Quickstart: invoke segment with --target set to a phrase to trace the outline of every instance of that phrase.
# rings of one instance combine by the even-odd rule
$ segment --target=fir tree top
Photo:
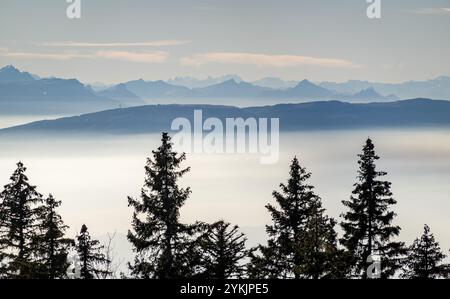
[[[267,226],[267,231],[271,236],[275,236],[281,232],[294,234],[299,233],[300,228],[306,221],[308,210],[313,202],[318,201],[318,196],[315,195],[313,191],[314,187],[305,182],[311,177],[311,173],[307,172],[305,168],[300,166],[299,161],[295,156],[290,167],[290,175],[287,184],[280,184],[281,192],[275,191],[273,192],[273,196],[278,204],[280,209],[270,204],[269,203],[266,207],[271,214],[274,224]],[[300,237],[299,235],[295,237]]]
[[[429,279],[442,278],[449,274],[449,270],[448,265],[444,264],[443,262],[446,257],[442,252],[438,242],[437,242],[428,225],[424,224],[424,231],[421,237],[416,239],[409,248],[409,252],[406,264],[407,268],[405,272],[402,276],[405,278],[414,279]]]
[[[80,233],[76,238],[76,248],[80,259],[81,267],[80,271],[80,275],[82,279],[92,279],[104,277],[110,274],[112,274],[106,269],[106,265],[110,262],[101,251],[104,249],[104,246],[100,245],[100,241],[92,239],[85,224],[83,224],[81,228]]]

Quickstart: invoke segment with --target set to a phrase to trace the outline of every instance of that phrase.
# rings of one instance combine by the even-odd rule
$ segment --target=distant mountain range
[[[207,98],[215,99],[226,98],[236,98],[271,99],[279,99],[281,103],[285,100],[337,100],[360,101],[374,100],[385,101],[399,99],[394,95],[384,96],[376,92],[372,87],[350,95],[338,93],[315,84],[307,80],[303,80],[293,87],[284,89],[276,89],[265,87],[242,81],[238,81],[231,79],[205,87],[197,88],[190,88],[183,86],[173,85],[164,81],[146,81],[140,80],[130,81],[122,84],[131,92],[143,99],[148,100],[173,98],[186,99]],[[109,94],[113,98],[119,99],[119,98]]]
[[[251,82],[255,85],[261,86],[262,87],[266,87],[274,89],[285,89],[295,87],[298,83],[298,81],[290,80],[291,81],[286,81],[282,79],[274,77],[267,77]]]
[[[401,98],[417,98],[450,99],[450,77],[442,77],[432,80],[419,82],[413,81],[397,84],[372,83],[365,81],[349,81],[345,83],[337,83],[327,82],[316,84],[306,79],[297,83],[290,81],[284,81],[278,78],[266,78],[252,83],[246,82],[234,75],[200,80],[188,77],[178,78],[167,81],[156,81],[134,80],[111,86],[107,85],[96,84],[94,89],[89,85],[85,85],[75,79],[40,78],[27,72],[23,72],[10,65],[0,69],[0,114],[50,114],[54,113],[65,114],[85,113],[121,107],[128,107],[156,103],[160,104],[173,103],[185,104],[198,102],[225,103],[232,99],[250,99],[259,104],[270,103],[296,102],[334,100],[353,102],[395,101]],[[178,85],[173,83],[184,84],[188,86]]]
[[[0,83],[22,82],[32,81],[36,78],[31,74],[27,72],[21,72],[11,65],[8,65],[1,69],[0,70]]]
[[[157,81],[145,81],[141,79],[124,83],[127,89],[135,94],[141,98],[146,99],[152,99],[177,98],[189,96],[191,95],[192,90],[186,87],[182,86],[173,85],[161,80]]]
[[[356,80],[351,80],[343,83],[327,82],[314,83],[339,95],[354,96],[365,90],[372,89],[378,94],[390,98],[395,94],[395,98],[401,98],[406,99],[419,97],[450,100],[450,76],[442,76],[434,79],[422,81],[409,81],[401,83],[385,83]],[[298,85],[299,81],[289,80],[288,81],[275,77],[267,77],[256,81],[248,82],[254,85],[262,87],[266,87],[272,89],[285,89],[292,88]],[[238,75],[228,75],[223,77],[212,78],[209,80],[199,80],[206,85],[200,86],[189,86],[189,82],[197,80],[186,76],[186,80],[169,80],[168,83],[179,85],[191,88],[202,87],[220,83],[233,78],[237,82],[243,81]]]
[[[97,91],[97,95],[99,95],[105,98],[108,98],[120,101],[121,103],[126,105],[127,106],[135,106],[144,105],[145,103],[142,99],[135,94],[129,90],[125,84],[119,84],[100,91]]]
[[[347,103],[336,101],[314,102],[295,104],[282,104],[273,106],[242,108],[228,106],[206,105],[152,105],[118,109],[53,120],[40,121],[16,127],[0,130],[0,134],[12,134],[57,133],[66,134],[79,133],[94,134],[98,133],[117,134],[132,134],[170,131],[171,123],[175,118],[184,117],[193,121],[194,110],[202,109],[204,119],[215,116],[223,121],[227,118],[279,118],[281,131],[347,129],[357,128],[384,127],[411,127],[450,126],[450,101],[443,101],[424,99],[414,99],[401,101],[382,103]]]
[[[450,99],[450,76],[442,76],[435,79],[424,81],[410,81],[396,84],[386,83],[380,83],[354,80],[343,83],[325,82],[318,84],[321,86],[337,93],[350,94],[369,88],[373,88],[378,93],[386,95],[395,94],[397,97],[407,99],[405,98],[423,97],[437,99],[443,99],[447,100]]]
[[[191,77],[175,77],[177,78],[167,80],[167,84],[168,83],[172,85],[175,85],[187,87],[192,89],[195,88],[200,88],[207,87],[213,85],[218,84],[231,79],[236,80],[234,81],[239,82],[243,81],[239,76],[235,75],[226,75],[222,76],[216,77],[211,77],[211,76],[205,79],[199,79]]]
[[[272,91],[270,89],[254,85],[250,83],[244,82],[238,82],[232,79],[220,83],[202,88],[193,89],[193,97],[204,97],[213,98],[217,97],[222,98],[255,98],[264,97],[266,92]]]
[[[84,85],[75,79],[67,79],[49,78],[41,79],[26,72],[22,72],[12,66],[8,66],[0,70],[0,115],[3,114],[11,115],[16,114],[36,114],[83,113],[114,108],[118,108],[120,104],[118,101],[101,96],[90,88]]]

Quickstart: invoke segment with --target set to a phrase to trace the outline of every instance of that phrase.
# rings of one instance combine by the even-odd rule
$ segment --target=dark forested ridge
[[[344,129],[377,127],[381,128],[394,127],[450,126],[450,101],[423,99],[412,99],[394,102],[358,104],[335,101],[312,102],[297,104],[282,104],[271,106],[240,108],[229,106],[207,105],[151,105],[110,110],[54,120],[39,121],[24,125],[1,130],[0,133],[32,133],[38,131],[45,133],[62,133],[66,132],[83,133],[102,133],[123,134],[144,133],[170,131],[171,122],[178,117],[183,117],[193,121],[194,110],[202,110],[203,120],[210,117],[215,117],[224,120],[228,118],[279,118],[281,131],[289,131],[319,129]]]

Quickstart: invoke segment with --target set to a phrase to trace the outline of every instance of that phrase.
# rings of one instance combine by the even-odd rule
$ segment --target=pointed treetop
[[[431,230],[430,231],[430,227],[426,224],[424,226],[424,233],[425,235],[429,234]]]
[[[88,229],[86,225],[84,223],[81,228],[81,232],[82,234],[87,232]]]

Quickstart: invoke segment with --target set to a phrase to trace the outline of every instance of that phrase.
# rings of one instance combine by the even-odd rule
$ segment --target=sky
[[[450,0],[381,0],[381,19],[368,19],[366,11],[369,4],[364,0],[192,0],[113,0],[81,0],[81,19],[69,19],[66,14],[68,3],[64,0],[0,0],[0,66],[12,64],[21,69],[46,77],[76,78],[87,83],[99,82],[114,83],[142,78],[148,80],[163,80],[180,76],[204,77],[236,74],[249,81],[267,77],[278,77],[288,80],[334,81],[341,82],[352,79],[386,82],[399,82],[411,80],[424,80],[450,74]]]

